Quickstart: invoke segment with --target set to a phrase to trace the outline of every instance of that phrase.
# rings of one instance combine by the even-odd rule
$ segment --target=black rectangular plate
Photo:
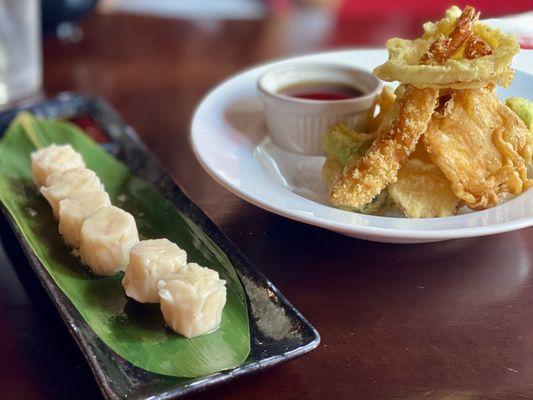
[[[319,334],[273,285],[191,200],[183,192],[152,156],[131,127],[124,124],[110,106],[100,99],[65,93],[53,99],[33,105],[23,106],[0,113],[0,138],[18,111],[28,110],[39,117],[72,119],[78,117],[89,117],[95,120],[109,138],[109,142],[103,145],[110,152],[131,169],[133,173],[151,183],[182,212],[201,228],[226,254],[234,266],[248,295],[251,337],[251,351],[247,360],[238,368],[198,378],[178,378],[158,375],[134,366],[115,353],[99,339],[42,266],[5,208],[1,207],[18,239],[33,269],[53,301],[61,316],[89,364],[103,395],[110,399],[170,399],[189,393],[290,360],[314,349],[320,342]]]

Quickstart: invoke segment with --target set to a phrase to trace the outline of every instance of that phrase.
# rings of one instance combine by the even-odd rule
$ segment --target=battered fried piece
[[[330,189],[330,203],[337,207],[359,207],[369,202],[385,188],[388,184],[396,181],[400,166],[414,150],[416,145],[426,128],[437,103],[439,90],[430,88],[418,89],[410,85],[405,88],[404,96],[398,96],[396,100],[397,113],[390,130],[383,134],[379,135],[363,158],[359,159],[355,165],[344,168],[343,173]],[[431,45],[427,53],[422,56],[420,63],[439,65],[456,52],[471,35],[472,26],[479,16],[472,7],[465,7],[454,29],[447,38],[443,36]]]
[[[432,87],[437,88],[469,89],[485,87],[489,81],[508,88],[514,78],[514,71],[511,67],[512,58],[521,50],[518,41],[514,35],[504,33],[498,29],[479,22],[473,22],[472,35],[476,35],[491,46],[492,53],[473,59],[469,59],[464,56],[463,48],[459,48],[449,59],[441,65],[423,65],[418,63],[423,54],[433,45],[437,57],[433,57],[436,62],[443,56],[451,54],[453,50],[450,46],[450,51],[445,51],[447,44],[446,35],[456,27],[456,23],[462,13],[458,7],[453,6],[446,11],[446,17],[437,22],[428,22],[423,25],[424,33],[422,37],[412,40],[394,38],[387,40],[388,61],[374,69],[374,75],[387,82],[398,81],[405,84],[412,84],[420,88]],[[460,38],[462,34],[468,33],[470,23],[466,17],[461,28],[454,37]],[[433,58],[429,55],[426,61],[431,62]]]
[[[456,26],[449,36],[442,36],[430,46],[429,50],[421,57],[419,64],[428,65],[441,65],[448,59],[469,39],[472,34],[472,29],[474,24],[479,18],[480,13],[476,12],[474,8],[470,6],[465,6],[461,15],[457,21]]]
[[[388,188],[389,193],[394,202],[403,210],[406,216],[417,218],[426,218],[450,216],[455,214],[460,204],[460,200],[453,192],[449,181],[436,164],[429,159],[425,145],[419,141],[415,151],[402,166],[398,174],[398,180],[390,185]]]
[[[527,179],[527,166],[531,161],[533,146],[526,126],[515,113],[498,100],[494,92],[489,89],[457,90],[452,94],[441,115],[437,114],[432,119],[424,136],[424,141],[430,158],[442,171],[451,183],[452,191],[469,207],[476,210],[488,208],[497,205],[509,195],[516,195],[521,193],[533,183]]]
[[[421,218],[450,216],[455,214],[461,202],[452,190],[450,182],[439,168],[429,157],[424,144],[419,142],[416,150],[402,166],[398,174],[398,180],[390,185],[388,189],[391,197],[398,206],[403,209],[404,213],[409,217]],[[472,59],[491,54],[492,50],[489,45],[476,35],[472,35],[465,45],[465,57]],[[447,90],[440,90],[439,104],[435,112],[434,118],[442,117],[447,111],[447,104],[450,100],[453,91]],[[494,91],[494,84],[489,84],[487,90]]]
[[[330,201],[332,205],[339,207],[359,207],[369,202],[385,188],[387,184],[396,180],[398,171],[402,162],[409,156],[414,149],[421,135],[425,130],[437,103],[438,89],[418,89],[412,86],[407,86],[404,95],[398,103],[398,112],[391,129],[379,135],[367,152],[353,167],[348,166],[336,182],[332,185],[330,193]]]
[[[482,39],[478,36],[472,34],[472,37],[466,42],[464,54],[465,58],[469,59],[473,59],[481,57],[492,54],[493,51],[489,44]]]

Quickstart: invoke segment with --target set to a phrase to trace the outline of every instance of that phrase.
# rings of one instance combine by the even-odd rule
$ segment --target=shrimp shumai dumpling
[[[191,262],[182,271],[166,280],[161,280],[158,285],[162,314],[168,326],[176,332],[189,338],[211,332],[220,325],[222,312],[226,301],[226,292],[225,281],[220,279],[218,272]]]
[[[159,298],[158,289],[157,285],[159,281],[176,273],[181,269],[185,267],[187,262],[187,255],[185,251],[167,239],[157,239],[155,240],[143,240],[131,248],[129,256],[129,262],[122,283],[126,293],[130,297],[142,303],[159,303]]]
[[[90,216],[86,218],[82,225],[81,232],[80,251],[81,261],[89,266],[93,273],[97,275],[113,275],[120,271],[124,271],[129,261],[129,253],[131,248],[139,242],[137,227],[133,216],[120,208],[113,206],[104,206],[93,212]]]
[[[94,171],[84,168],[76,168],[53,173],[46,180],[46,185],[40,189],[41,193],[47,200],[51,206],[55,217],[59,219],[59,202],[73,195],[78,192],[85,191],[104,191],[103,186]]]
[[[95,211],[102,207],[111,205],[109,195],[104,191],[82,191],[76,193],[69,197],[64,199],[59,202],[59,231],[63,236],[66,243],[75,248],[80,248],[81,227],[86,218]]]
[[[32,167],[32,171],[35,183],[40,187],[45,185],[47,177],[53,173],[75,168],[82,168],[86,166],[80,154],[76,152],[70,144],[60,145],[53,144],[51,145],[36,151],[31,154]]]

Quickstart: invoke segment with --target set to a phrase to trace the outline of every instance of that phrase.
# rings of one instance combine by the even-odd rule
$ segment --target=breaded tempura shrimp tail
[[[345,168],[342,174],[332,187],[330,194],[330,201],[332,205],[339,207],[345,206],[358,207],[368,203],[383,190],[387,183],[395,181],[402,161],[406,159],[413,151],[422,133],[426,128],[437,104],[438,89],[418,89],[412,86],[407,86],[403,97],[399,105],[398,114],[391,129],[376,139],[363,158],[353,168]]]
[[[465,49],[465,59],[473,59],[481,57],[492,54],[493,51],[489,44],[482,39],[478,36],[474,35],[466,42]]]
[[[448,59],[471,37],[473,25],[479,18],[479,12],[476,12],[474,8],[470,6],[466,6],[461,15],[457,20],[456,25],[454,29],[449,36],[443,36],[432,44],[427,52],[420,59],[419,64],[428,65],[441,65]]]

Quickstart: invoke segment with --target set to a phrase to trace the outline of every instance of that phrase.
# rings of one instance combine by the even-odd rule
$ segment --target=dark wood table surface
[[[533,280],[532,269],[533,229],[487,237],[418,245],[392,245],[360,241],[279,217],[244,202],[215,183],[195,160],[188,142],[188,128],[194,107],[210,88],[229,75],[258,62],[293,54],[345,46],[380,45],[391,35],[414,37],[420,30],[420,20],[387,18],[328,24],[303,23],[307,16],[291,15],[258,21],[191,21],[120,15],[93,15],[82,23],[86,38],[79,44],[65,44],[50,36],[44,39],[44,88],[49,95],[68,90],[101,96],[109,100],[135,129],[193,200],[199,204],[234,242],[250,257],[322,334],[322,342],[316,350],[290,363],[193,395],[191,399],[426,399],[533,399]],[[15,269],[0,267],[0,399],[93,399],[101,396],[90,371],[55,310],[12,239],[4,234],[2,240]]]

